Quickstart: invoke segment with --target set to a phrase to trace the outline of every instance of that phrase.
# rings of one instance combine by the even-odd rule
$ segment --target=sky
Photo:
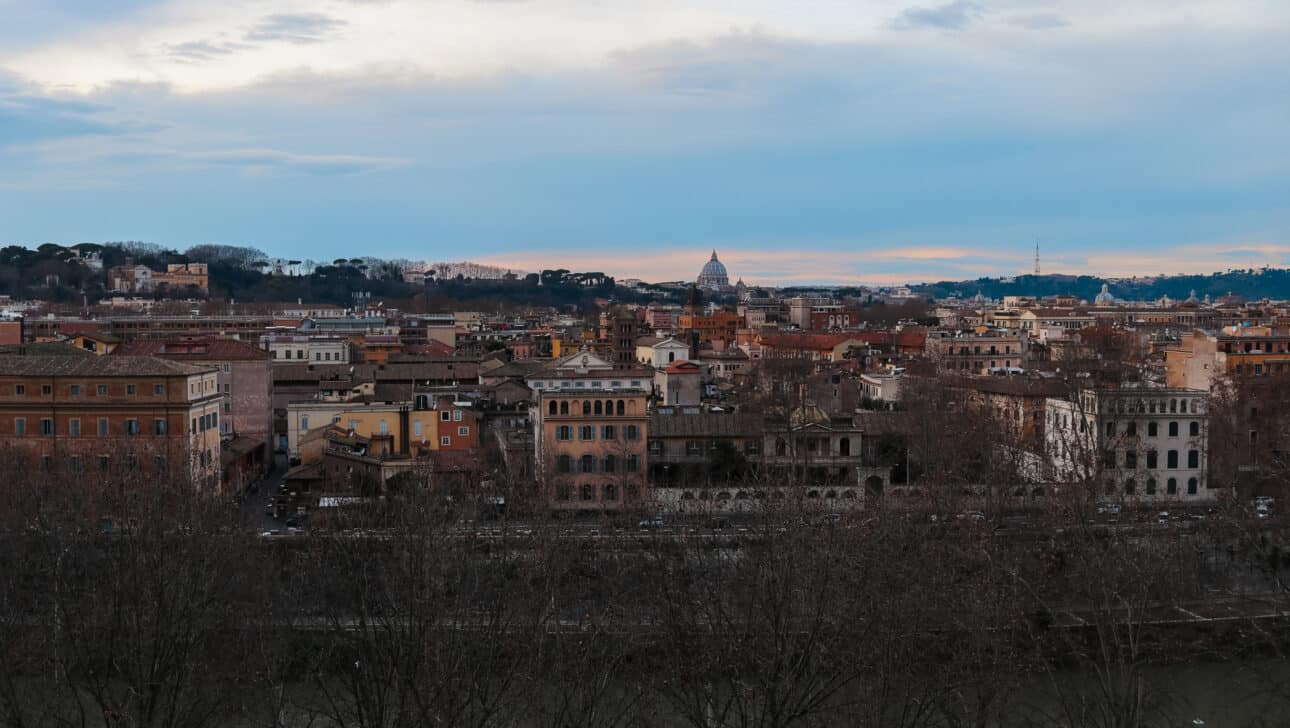
[[[0,0],[0,245],[143,240],[181,249],[204,242],[255,246],[275,257],[325,259],[366,255],[436,261],[475,260],[531,270],[559,267],[655,280],[692,279],[713,250],[747,283],[894,283],[1030,272],[1038,243],[1044,272],[1150,276],[1290,263],[1290,2],[1279,0],[255,0]]]

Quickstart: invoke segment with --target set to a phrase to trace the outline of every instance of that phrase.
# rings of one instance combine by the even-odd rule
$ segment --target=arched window
[[[562,401],[560,404],[560,414],[565,415],[569,414],[569,403],[566,401]]]
[[[605,501],[617,501],[619,496],[617,486],[611,483],[603,485],[603,497]]]
[[[584,455],[580,458],[579,467],[579,472],[584,473],[591,473],[595,471],[595,460],[593,456],[589,455]]]
[[[1200,432],[1200,425],[1198,421],[1191,421],[1189,424],[1189,435],[1193,437],[1199,436]]]
[[[1131,477],[1126,480],[1125,485],[1125,495],[1132,495],[1135,493],[1136,487],[1135,479]]]
[[[616,407],[616,413],[619,417],[625,415],[625,405],[624,400],[619,399],[621,400],[617,400]]]
[[[1170,421],[1168,428],[1168,435],[1171,437],[1177,437],[1179,433],[1179,423],[1176,421]]]
[[[1198,488],[1198,479],[1194,477],[1188,480],[1187,488],[1187,492],[1189,495],[1193,495],[1197,494]]]
[[[1149,478],[1146,483],[1146,495],[1155,495],[1157,490],[1157,481],[1153,478]]]
[[[582,415],[591,415],[591,405],[590,401],[582,401]]]
[[[596,400],[594,403],[594,415],[603,415],[603,406],[601,400]]]
[[[1199,468],[1199,450],[1192,449],[1188,451],[1188,468]]]
[[[549,415],[556,415],[558,411],[558,407],[557,402],[553,400],[550,402],[549,409]]]
[[[606,473],[612,473],[616,472],[616,458],[613,454],[605,456],[603,464],[603,471]]]
[[[1170,413],[1177,413],[1177,399],[1170,399]]]
[[[1177,480],[1174,478],[1169,478],[1167,481],[1167,494],[1172,495],[1177,494]]]

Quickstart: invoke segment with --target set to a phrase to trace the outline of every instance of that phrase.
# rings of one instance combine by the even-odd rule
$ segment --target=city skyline
[[[0,244],[139,239],[176,247],[212,242],[259,247],[274,256],[330,258],[368,253],[388,258],[470,260],[529,269],[563,267],[657,280],[689,279],[712,248],[748,283],[896,283],[1024,274],[1038,240],[1047,271],[1115,276],[1190,273],[1290,263],[1289,166],[1280,132],[1290,108],[1283,68],[1290,59],[1290,8],[1259,0],[1223,4],[918,0],[799,7],[770,1],[650,4],[559,2],[264,2],[247,5],[190,0],[135,0],[113,3],[0,1],[0,165],[17,172],[0,181]]]

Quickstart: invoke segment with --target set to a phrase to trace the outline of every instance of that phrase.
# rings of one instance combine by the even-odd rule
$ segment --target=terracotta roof
[[[650,416],[647,431],[650,437],[752,437],[760,435],[764,429],[762,419],[759,415],[745,414],[705,413],[689,414],[656,414]]]
[[[0,356],[95,356],[92,352],[63,341],[4,345],[0,346]]]
[[[701,369],[700,365],[688,360],[678,360],[670,364],[665,371],[669,374],[701,374]]]
[[[146,356],[73,356],[22,356],[0,357],[0,376],[34,376],[97,377],[170,376],[183,376],[213,371],[213,367],[193,365]]]
[[[210,338],[206,339],[136,339],[124,342],[114,350],[112,356],[152,356],[179,361],[259,361],[268,359],[268,353],[245,341],[225,338]]]

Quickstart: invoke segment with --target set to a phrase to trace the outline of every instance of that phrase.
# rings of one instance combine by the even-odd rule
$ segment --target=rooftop
[[[184,376],[214,371],[212,367],[195,365],[146,356],[18,356],[0,357],[0,376],[105,377],[171,376]]]

